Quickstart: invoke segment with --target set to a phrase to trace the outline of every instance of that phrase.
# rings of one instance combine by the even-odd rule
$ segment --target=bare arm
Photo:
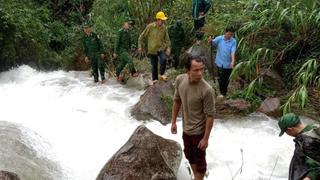
[[[235,53],[232,53],[231,56],[231,60],[232,60],[231,64],[231,68],[234,68],[236,63],[236,60]]]
[[[205,150],[208,146],[208,142],[212,128],[213,127],[214,119],[212,116],[208,116],[206,120],[205,132],[203,137],[201,141],[199,142],[198,147],[200,149]]]
[[[171,132],[172,134],[176,134],[177,132],[176,120],[181,106],[181,101],[179,100],[174,100],[172,110],[172,117],[171,124],[172,122],[171,127]]]

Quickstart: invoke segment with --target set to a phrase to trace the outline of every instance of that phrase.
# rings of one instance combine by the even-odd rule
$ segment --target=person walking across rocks
[[[185,67],[187,71],[187,73],[177,76],[175,83],[175,89],[173,106],[172,108],[171,133],[176,134],[177,130],[176,120],[180,109],[182,106],[182,113],[183,117],[182,121],[183,125],[183,133],[184,153],[190,164],[195,180],[203,180],[207,168],[206,157],[206,151],[211,131],[213,126],[214,120],[215,108],[214,91],[208,83],[203,79],[204,63],[202,59],[198,56],[189,56],[186,61]]]
[[[129,52],[132,46],[132,39],[130,33],[130,29],[134,22],[134,21],[129,19],[125,22],[124,22],[123,26],[118,32],[115,43],[114,49],[113,58],[118,59],[116,71],[117,81],[122,81],[123,76],[119,76],[127,64],[132,77],[137,77],[138,75],[135,68],[133,63],[133,59]]]
[[[90,62],[94,78],[95,83],[99,82],[99,74],[97,73],[100,73],[101,80],[101,84],[106,82],[105,75],[105,66],[103,50],[104,51],[103,45],[100,39],[96,33],[92,31],[92,27],[91,29],[92,24],[86,22],[83,26],[83,35],[81,39],[84,47],[85,57],[85,62],[88,63]]]
[[[147,43],[147,54],[150,60],[152,67],[152,79],[154,82],[158,80],[158,62],[160,59],[160,78],[161,80],[165,80],[167,79],[165,75],[166,66],[167,58],[170,55],[171,51],[171,44],[167,29],[165,25],[164,24],[167,19],[167,18],[164,13],[165,12],[159,11],[156,15],[156,21],[152,23],[148,24],[141,34],[140,34],[138,42],[138,50],[140,53],[143,52],[143,48],[145,47],[145,40]]]

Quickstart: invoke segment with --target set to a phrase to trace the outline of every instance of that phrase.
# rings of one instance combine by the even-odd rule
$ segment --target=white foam
[[[94,85],[88,72],[71,72],[57,71],[46,73],[37,71],[27,66],[20,67],[0,74],[0,120],[4,120],[22,124],[38,133],[50,143],[56,155],[57,160],[68,174],[68,179],[75,180],[88,180],[95,179],[101,169],[108,160],[128,139],[137,126],[141,124],[130,116],[129,110],[138,100],[143,91],[128,89],[119,84],[105,85]],[[216,120],[207,151],[207,156],[209,175],[207,179],[231,179],[242,164],[240,149],[243,149],[243,157],[244,161],[242,173],[236,175],[236,179],[250,180],[255,179],[269,179],[276,163],[276,167],[271,179],[287,180],[289,162],[293,151],[293,143],[288,136],[278,137],[279,132],[275,121],[260,114],[254,114],[243,119]],[[170,125],[164,126],[154,120],[145,124],[153,132],[166,138],[177,140],[183,147],[181,131],[181,121],[178,121],[178,135],[170,135]],[[190,178],[187,168],[187,161],[183,158],[178,175],[179,180]]]

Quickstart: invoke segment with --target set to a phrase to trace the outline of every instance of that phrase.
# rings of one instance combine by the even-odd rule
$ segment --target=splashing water
[[[63,71],[45,72],[39,72],[27,66],[20,67],[0,74],[0,121],[5,121],[19,125],[21,129],[27,129],[38,134],[39,142],[31,144],[38,154],[42,154],[62,168],[64,175],[55,179],[86,180],[95,179],[101,169],[113,154],[126,142],[140,122],[131,117],[129,110],[139,99],[143,91],[127,88],[110,80],[107,85],[95,85],[88,72],[67,72]],[[216,119],[207,150],[208,175],[206,179],[221,179],[262,180],[266,179],[281,180],[287,179],[289,162],[292,155],[294,146],[291,138],[287,136],[279,138],[276,121],[261,114],[252,114],[247,117],[224,120]],[[170,125],[164,126],[156,121],[144,122],[146,126],[155,133],[165,138],[172,139],[178,142],[183,146],[182,139],[181,118],[178,122],[178,135],[170,135]],[[178,180],[190,179],[187,160],[183,158],[178,174]],[[10,170],[14,172],[24,171],[9,163],[0,162],[0,169]],[[22,179],[31,180],[22,173],[18,173]],[[8,148],[7,144],[0,144],[0,150]],[[32,137],[25,133],[26,138],[34,141]],[[25,174],[37,172],[25,172]],[[24,157],[23,152],[20,156]]]

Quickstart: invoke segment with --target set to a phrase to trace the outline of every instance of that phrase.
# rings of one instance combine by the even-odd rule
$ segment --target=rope
[[[274,166],[270,176],[269,179],[270,180],[271,180],[271,178],[277,165],[279,159],[279,155],[278,155]]]

